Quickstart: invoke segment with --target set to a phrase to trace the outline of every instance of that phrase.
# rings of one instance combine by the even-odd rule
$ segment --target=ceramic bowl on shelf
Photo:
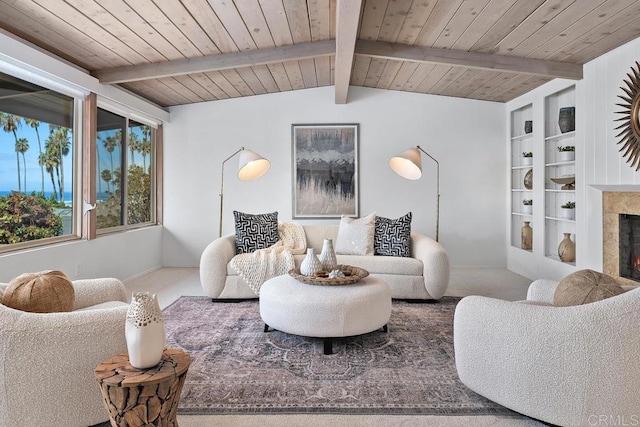
[[[550,178],[554,183],[562,185],[570,184],[574,184],[575,182],[575,175],[570,175],[572,176],[566,176],[555,178]]]
[[[554,183],[562,185],[561,190],[574,190],[575,188],[574,184],[575,182],[575,175],[571,175],[569,176],[565,176],[557,178],[551,178],[551,179]]]

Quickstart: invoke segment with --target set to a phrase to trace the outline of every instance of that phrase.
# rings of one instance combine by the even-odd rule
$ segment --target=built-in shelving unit
[[[544,142],[545,189],[544,204],[544,252],[546,257],[561,262],[558,253],[558,246],[564,237],[564,233],[571,233],[571,239],[575,242],[576,234],[575,208],[569,216],[561,206],[569,202],[576,202],[575,181],[580,178],[576,176],[575,159],[576,149],[575,130],[561,129],[559,123],[560,108],[575,107],[575,87],[571,86],[565,89],[545,97],[544,104],[545,125]],[[574,178],[573,185],[554,182],[552,179],[569,179]],[[574,147],[574,151],[559,151],[563,147]],[[570,264],[575,265],[575,260]]]
[[[509,269],[530,278],[564,277],[579,268],[587,259],[581,259],[580,233],[584,233],[584,209],[583,205],[585,187],[582,176],[583,141],[581,119],[582,86],[579,82],[557,79],[507,103],[506,147],[508,152],[507,179],[507,265]],[[576,248],[575,262],[563,262],[558,255],[558,247],[568,232]],[[561,131],[559,122],[560,108],[574,107],[575,119],[575,130],[566,127],[564,122]],[[529,223],[531,230],[526,229],[527,234],[532,233],[531,249],[522,248],[522,232],[525,221]],[[565,217],[566,211],[560,207],[568,202],[576,202],[572,217]],[[533,208],[530,214],[523,211],[522,199],[533,199]],[[523,164],[523,152],[533,152],[532,165]],[[569,156],[558,149],[558,147],[574,146],[573,157]],[[526,188],[524,182],[526,173],[532,174],[532,188]],[[530,133],[525,131],[525,124],[528,120],[532,122]],[[572,180],[574,187],[568,186]]]
[[[532,248],[522,247],[521,230],[525,221],[531,223],[533,219],[533,209],[535,209],[535,202],[531,207],[531,212],[527,211],[527,207],[523,204],[523,200],[533,200],[532,180],[533,166],[533,157],[525,157],[522,153],[533,153],[533,133],[528,128],[525,132],[525,122],[532,121],[532,105],[528,105],[511,112],[510,122],[511,126],[510,140],[511,162],[511,210],[510,221],[511,225],[510,242],[512,247],[531,252]]]

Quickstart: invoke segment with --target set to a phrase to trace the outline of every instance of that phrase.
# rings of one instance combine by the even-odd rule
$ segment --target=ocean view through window
[[[75,102],[74,98],[0,72],[0,250],[22,247],[27,242],[64,236],[75,235],[74,222],[74,155],[75,147],[74,140]]]

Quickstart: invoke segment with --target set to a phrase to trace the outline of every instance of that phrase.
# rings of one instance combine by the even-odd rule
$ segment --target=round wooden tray
[[[346,265],[338,265],[336,268],[342,271],[345,277],[333,278],[328,278],[328,272],[320,272],[319,275],[313,276],[305,276],[300,273],[299,269],[293,269],[289,271],[289,274],[297,280],[306,284],[330,286],[346,285],[356,283],[369,275],[369,271],[358,267]]]

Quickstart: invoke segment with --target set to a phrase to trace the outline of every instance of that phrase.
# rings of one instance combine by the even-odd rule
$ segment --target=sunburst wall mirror
[[[623,86],[621,88],[626,94],[617,96],[625,102],[615,104],[625,109],[622,111],[617,111],[616,114],[621,114],[624,116],[615,120],[622,122],[616,129],[621,131],[616,137],[621,139],[617,144],[622,146],[618,151],[623,152],[622,156],[627,158],[627,163],[637,171],[640,169],[640,63],[636,62],[636,67],[631,68],[632,73],[627,73],[628,79],[623,80],[627,87]]]

